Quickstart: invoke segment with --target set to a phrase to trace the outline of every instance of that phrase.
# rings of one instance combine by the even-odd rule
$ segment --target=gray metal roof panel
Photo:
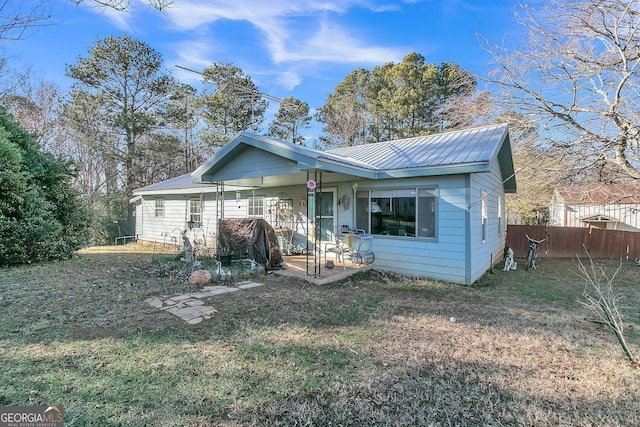
[[[463,164],[489,162],[500,146],[507,132],[507,125],[496,125],[459,131],[455,131],[385,142],[360,145],[329,150],[328,153],[348,159],[365,162],[378,170],[392,170]]]
[[[163,190],[192,189],[211,188],[211,184],[195,183],[193,181],[191,174],[185,174],[180,176],[169,179],[140,188],[134,191],[135,193],[140,192],[145,192]]]

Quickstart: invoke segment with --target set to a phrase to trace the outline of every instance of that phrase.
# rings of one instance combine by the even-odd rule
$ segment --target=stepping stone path
[[[211,318],[213,314],[217,312],[215,308],[205,305],[203,299],[226,293],[235,292],[260,286],[264,284],[248,281],[237,283],[237,287],[219,286],[205,286],[199,292],[170,296],[152,297],[145,300],[146,303],[161,310],[164,310],[173,314],[190,324],[195,324],[199,323],[203,320],[207,320]]]

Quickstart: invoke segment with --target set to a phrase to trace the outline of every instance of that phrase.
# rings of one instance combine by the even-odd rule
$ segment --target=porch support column
[[[306,185],[307,189],[307,249],[312,242],[313,251],[313,255],[311,259],[308,249],[306,256],[306,274],[309,276],[319,277],[321,273],[321,231],[321,222],[319,218],[317,198],[317,194],[322,192],[322,171],[314,169],[312,170],[307,170],[307,181]],[[313,228],[313,237],[311,235]]]

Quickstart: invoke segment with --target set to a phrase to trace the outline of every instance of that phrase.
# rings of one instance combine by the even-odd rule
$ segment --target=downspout
[[[136,208],[136,219],[134,222],[134,227],[136,227],[135,233],[136,237],[136,240],[138,240],[140,234],[144,237],[144,202],[145,204],[144,196],[140,195],[140,212],[138,213]],[[140,225],[141,233],[140,233],[138,233],[137,226],[137,222],[138,214],[141,214],[140,221]]]
[[[471,273],[472,269],[471,254],[472,250],[471,246],[472,242],[471,233],[471,211],[472,207],[471,202],[471,174],[465,174],[465,191],[466,205],[467,209],[465,209],[465,285],[471,285]]]
[[[353,182],[352,186],[353,192],[352,205],[351,203],[352,211],[352,229],[356,229],[356,219],[357,221],[356,212],[356,200],[358,184],[357,182]]]
[[[187,195],[185,194],[183,194],[185,201],[184,220],[182,230],[186,230],[188,221],[189,205],[189,199]]]

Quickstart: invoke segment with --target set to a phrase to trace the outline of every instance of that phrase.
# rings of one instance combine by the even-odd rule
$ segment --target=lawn
[[[343,283],[315,286],[297,280],[261,275],[249,278],[265,285],[212,297],[205,302],[217,310],[212,318],[193,325],[144,302],[151,297],[198,291],[186,282],[189,268],[158,248],[130,245],[117,248],[91,248],[66,261],[0,270],[0,405],[63,405],[67,426],[336,426],[452,426],[570,426],[640,426],[640,369],[629,364],[612,334],[577,302],[586,284],[578,272],[576,260],[540,259],[536,271],[495,271],[471,287],[421,280],[411,280],[376,272],[362,273]],[[627,339],[637,355],[640,351],[640,267],[625,260],[614,287],[621,296]],[[610,272],[616,270],[619,260],[595,260]]]

